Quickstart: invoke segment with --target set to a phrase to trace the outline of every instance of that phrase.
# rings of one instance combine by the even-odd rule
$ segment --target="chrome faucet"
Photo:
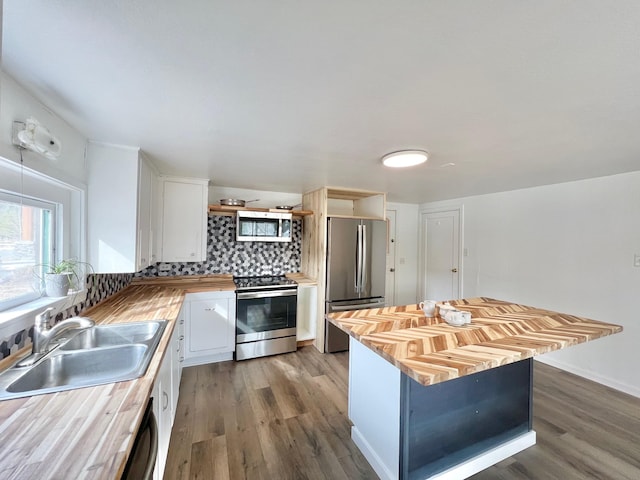
[[[52,327],[50,326],[51,312],[54,309],[48,308],[42,313],[36,316],[33,337],[33,345],[32,354],[43,354],[47,353],[49,344],[56,339],[62,334],[70,330],[83,330],[94,326],[94,321],[85,317],[74,317],[63,321]]]
[[[85,317],[74,317],[63,321],[52,327],[50,326],[51,314],[52,308],[48,308],[42,313],[36,316],[33,334],[33,346],[31,354],[17,363],[16,367],[23,367],[32,365],[45,355],[48,351],[49,345],[63,334],[71,330],[83,330],[94,326],[94,321]]]

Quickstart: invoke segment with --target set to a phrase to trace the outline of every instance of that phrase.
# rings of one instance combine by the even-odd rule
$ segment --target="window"
[[[85,260],[86,231],[85,188],[83,184],[74,184],[61,180],[0,156],[0,333],[11,334],[33,322],[33,311],[58,301],[39,297],[43,291],[44,264],[50,264],[66,259]],[[50,167],[39,162],[33,162],[44,169]]]
[[[0,311],[33,300],[41,295],[44,266],[53,262],[54,257],[56,214],[57,204],[0,190]]]

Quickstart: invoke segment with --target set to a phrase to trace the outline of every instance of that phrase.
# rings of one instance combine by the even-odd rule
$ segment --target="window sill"
[[[87,299],[87,290],[81,290],[70,294],[65,297],[41,297],[35,300],[7,310],[0,312],[0,340],[8,337],[28,327],[34,323],[35,316],[41,313],[48,308],[53,308],[52,318],[60,312],[79,304]]]

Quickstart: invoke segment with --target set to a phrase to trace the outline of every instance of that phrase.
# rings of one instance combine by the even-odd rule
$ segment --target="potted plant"
[[[83,276],[87,268],[93,270],[89,264],[73,259],[65,259],[53,264],[42,265],[44,273],[44,282],[46,295],[50,297],[62,297],[67,295],[70,289],[76,290],[80,287]]]

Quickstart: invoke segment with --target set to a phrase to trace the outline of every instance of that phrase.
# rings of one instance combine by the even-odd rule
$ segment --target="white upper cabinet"
[[[207,215],[208,193],[208,180],[177,177],[159,176],[162,189],[161,229],[162,233],[161,244],[161,262],[196,262],[206,260],[207,250]]]
[[[138,271],[152,264],[152,250],[157,222],[154,217],[156,213],[155,200],[153,196],[153,186],[157,179],[157,175],[151,163],[146,159],[138,148],[105,145],[90,142],[87,149],[88,186],[87,191],[88,229],[88,259],[96,273],[130,273]]]

